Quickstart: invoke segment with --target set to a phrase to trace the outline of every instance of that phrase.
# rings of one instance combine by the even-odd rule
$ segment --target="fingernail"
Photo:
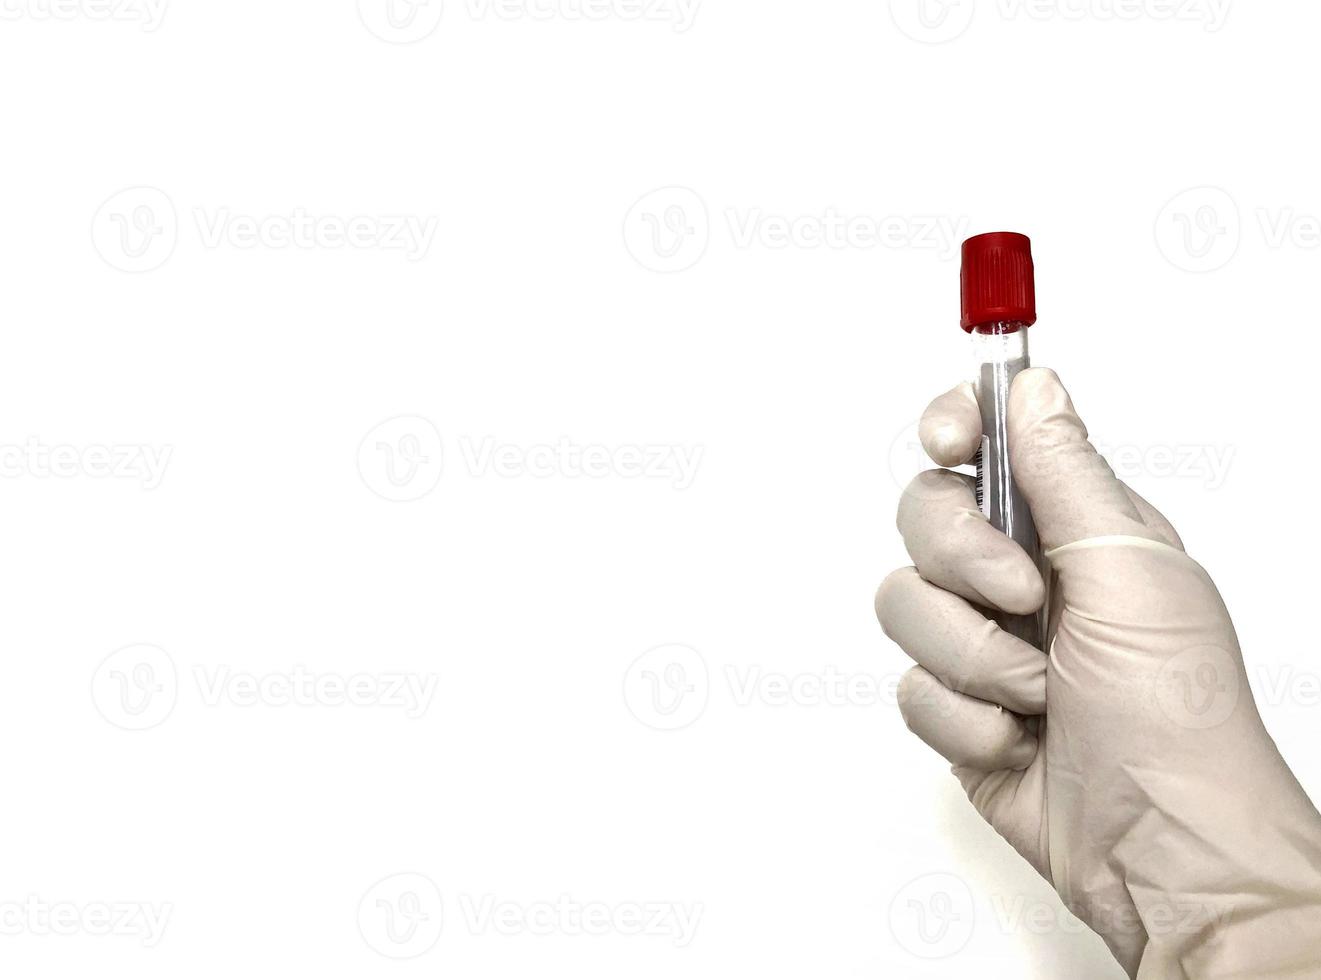
[[[933,455],[938,463],[954,462],[961,454],[962,447],[961,431],[958,426],[952,423],[945,423],[936,429],[931,437]]]

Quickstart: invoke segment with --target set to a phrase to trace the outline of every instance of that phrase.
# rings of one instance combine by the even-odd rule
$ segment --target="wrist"
[[[1199,841],[1200,848],[1186,849],[1187,841],[1167,841],[1188,857],[1189,883],[1175,892],[1160,892],[1129,882],[1147,940],[1135,976],[1139,980],[1298,980],[1321,977],[1321,819],[1299,786],[1297,797],[1268,814],[1262,813],[1256,831],[1230,855],[1224,848],[1230,841]]]

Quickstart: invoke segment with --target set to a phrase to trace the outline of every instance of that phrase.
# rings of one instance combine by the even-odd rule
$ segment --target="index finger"
[[[949,467],[961,465],[970,461],[979,447],[982,433],[980,412],[970,383],[964,382],[933,400],[924,412],[919,425],[919,437],[923,447],[932,460],[941,466]]]

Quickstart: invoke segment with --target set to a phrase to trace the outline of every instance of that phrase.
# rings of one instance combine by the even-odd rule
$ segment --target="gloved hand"
[[[1149,980],[1296,980],[1321,978],[1321,818],[1281,757],[1256,712],[1230,616],[1208,574],[1188,555],[1170,523],[1116,477],[1087,440],[1087,432],[1054,372],[1031,368],[1015,378],[1007,410],[1012,474],[1027,499],[1053,572],[1048,656],[1000,630],[979,606],[1025,614],[1039,608],[1046,590],[1036,567],[1018,545],[992,528],[976,506],[972,478],[949,470],[929,470],[910,484],[899,507],[898,525],[915,566],[894,572],[881,585],[875,603],[884,631],[918,663],[900,684],[900,705],[908,727],[949,761],[978,812],[1056,888],[1067,907],[1099,933],[1130,976]],[[980,444],[980,417],[970,385],[963,385],[933,401],[919,427],[924,449],[942,467],[966,463]]]

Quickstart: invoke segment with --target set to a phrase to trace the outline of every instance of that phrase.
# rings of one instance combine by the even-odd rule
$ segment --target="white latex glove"
[[[1147,980],[1296,980],[1321,978],[1321,818],[1279,754],[1256,712],[1231,618],[1207,573],[1188,555],[1166,519],[1117,479],[1097,453],[1055,373],[1032,368],[1014,379],[1009,405],[1008,432],[1013,475],[1027,499],[1054,573],[1049,656],[1000,631],[976,606],[1024,614],[1040,607],[1045,589],[1036,568],[1019,546],[990,526],[975,504],[972,478],[947,470],[927,471],[910,484],[899,507],[898,525],[915,566],[890,574],[877,593],[876,609],[885,632],[919,664],[900,684],[900,703],[908,727],[948,760],[980,814],[1053,884],[1068,908],[1100,934],[1129,975]],[[965,384],[933,401],[919,428],[925,450],[942,467],[966,463],[980,443],[980,418],[971,387]]]

